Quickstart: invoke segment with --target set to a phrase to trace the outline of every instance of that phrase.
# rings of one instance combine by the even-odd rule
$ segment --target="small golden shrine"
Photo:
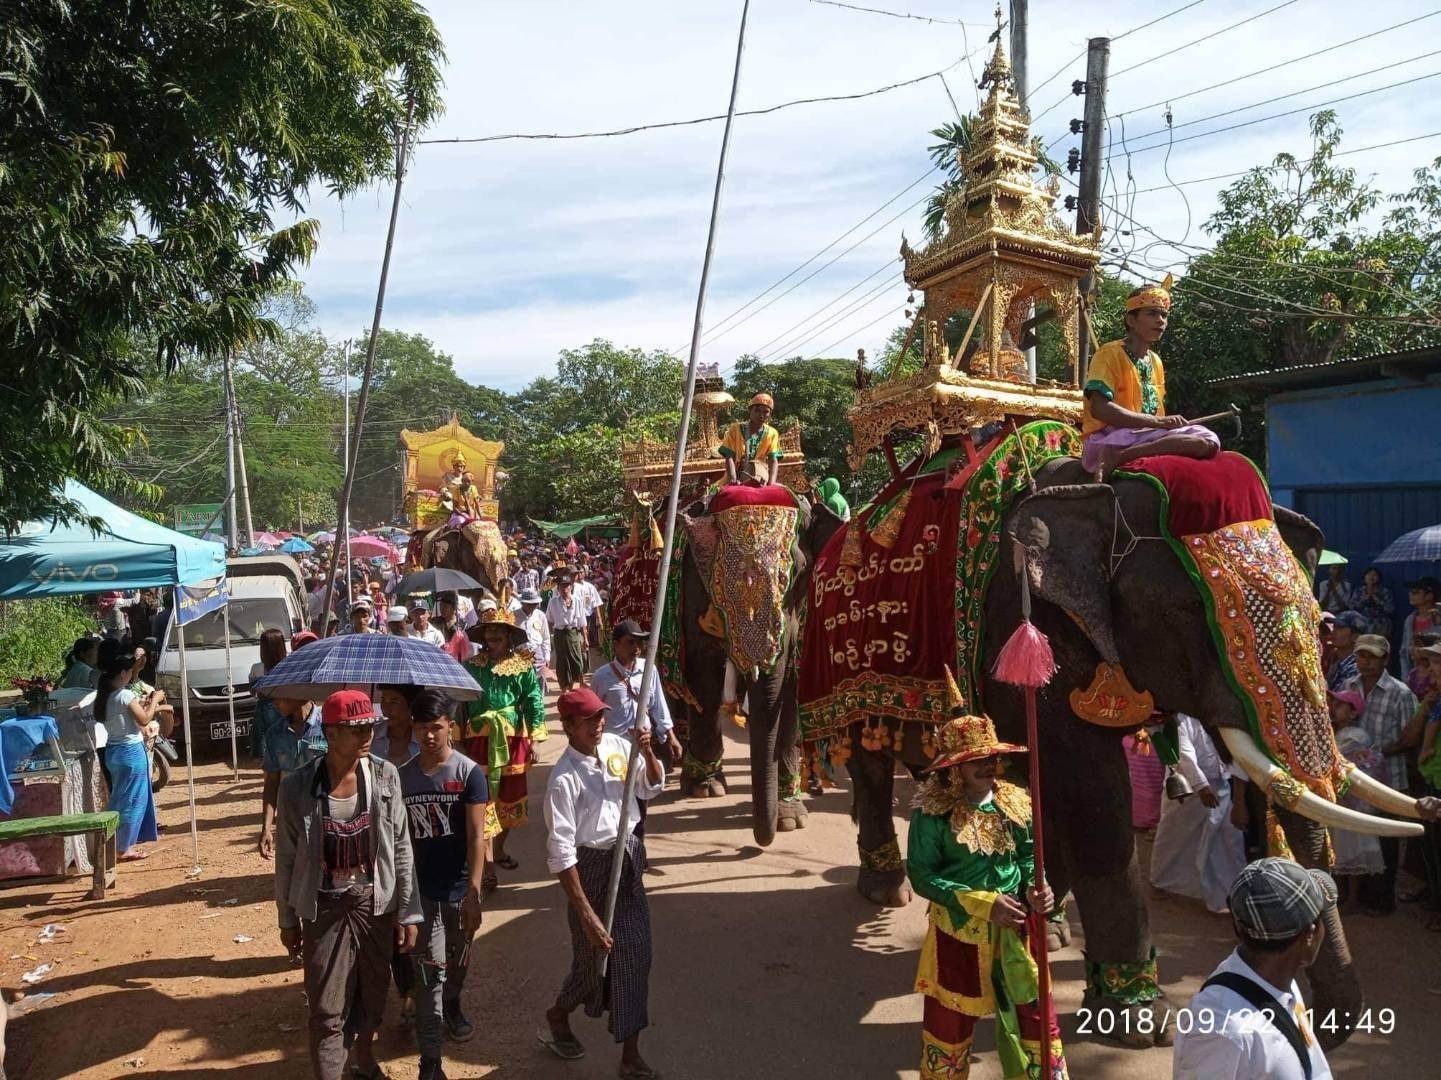
[[[430,431],[419,432],[406,429],[401,431],[405,513],[414,528],[427,528],[447,520],[451,512],[442,505],[448,477],[471,475],[480,520],[499,521],[499,508],[496,496],[498,464],[505,443],[480,439],[460,424],[454,411],[449,423]]]
[[[682,498],[699,497],[707,486],[725,475],[724,463],[717,451],[722,439],[721,419],[735,403],[734,397],[726,390],[717,365],[703,365],[698,372],[693,407],[693,435],[687,442],[686,458],[682,466]],[[627,496],[648,496],[649,501],[658,502],[668,494],[674,465],[675,445],[643,437],[633,441],[622,438],[621,455],[624,482]],[[794,422],[780,432],[782,454],[779,481],[794,490],[805,490],[807,484],[799,427]]]
[[[850,462],[854,470],[897,429],[927,432],[933,437],[961,432],[1013,415],[1080,423],[1083,399],[1076,378],[1081,327],[1078,284],[1099,262],[1099,236],[1078,236],[1057,217],[1054,207],[1059,185],[1054,177],[1043,187],[1034,176],[1038,157],[1030,139],[1028,117],[1015,96],[1013,74],[999,36],[980,85],[990,90],[974,123],[972,148],[963,157],[963,186],[946,198],[943,234],[918,251],[901,241],[905,280],[925,296],[901,353],[919,336],[925,366],[915,374],[883,381],[860,391],[849,415],[854,431]],[[1070,362],[1070,379],[1065,383],[1033,382],[1019,344],[1032,305],[1049,307],[1061,330]],[[958,310],[971,312],[968,328],[953,356],[943,335],[948,321]]]

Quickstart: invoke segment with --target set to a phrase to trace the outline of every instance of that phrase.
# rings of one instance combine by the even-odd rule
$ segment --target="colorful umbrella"
[[[302,538],[293,536],[281,543],[279,550],[286,553],[297,554],[309,553],[314,551],[314,547]]]
[[[255,546],[267,548],[274,548],[279,546],[283,539],[268,531],[263,531],[254,535],[253,539]]]
[[[309,535],[305,538],[312,543],[333,543],[336,538],[336,534],[331,531],[320,531]]]
[[[1374,561],[1380,563],[1403,563],[1441,560],[1441,525],[1433,525],[1408,532],[1391,543]]]
[[[393,545],[379,538],[371,536],[358,536],[351,539],[349,543],[349,549],[352,556],[364,558],[373,557],[385,557],[393,564],[400,562],[400,556]]]
[[[1347,565],[1348,559],[1340,553],[1324,548],[1318,560],[1318,566],[1341,565]]]
[[[321,700],[338,690],[354,685],[397,684],[443,690],[454,700],[475,700],[481,696],[481,689],[468,672],[446,652],[421,639],[370,633],[352,633],[323,639],[287,656],[253,685],[264,696]]]

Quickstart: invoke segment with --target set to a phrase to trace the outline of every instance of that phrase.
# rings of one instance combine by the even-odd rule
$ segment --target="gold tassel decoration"
[[[846,526],[846,532],[840,559],[840,566],[857,567],[862,565],[860,525],[859,519],[853,517],[852,521]]]
[[[912,494],[912,487],[907,487],[886,515],[881,524],[870,532],[870,539],[883,548],[890,549],[896,543],[908,509]]]
[[[650,530],[650,546],[652,551],[658,551],[663,548],[664,542],[662,533],[652,512],[649,520]]]

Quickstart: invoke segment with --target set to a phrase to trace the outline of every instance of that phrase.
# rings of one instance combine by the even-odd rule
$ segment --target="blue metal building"
[[[1398,536],[1416,528],[1441,523],[1441,347],[1431,347],[1247,374],[1216,381],[1217,388],[1233,387],[1263,395],[1267,441],[1266,471],[1274,501],[1307,515],[1325,531],[1327,547],[1348,557],[1347,579],[1356,586],[1376,555]],[[1404,582],[1422,574],[1438,574],[1437,564],[1385,564],[1378,567],[1396,602],[1395,634],[1409,610]]]

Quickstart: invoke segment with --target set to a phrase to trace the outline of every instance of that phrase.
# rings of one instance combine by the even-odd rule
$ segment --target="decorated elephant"
[[[657,653],[659,673],[687,749],[681,764],[681,793],[697,798],[724,795],[722,724],[727,715],[746,725],[750,744],[754,838],[765,847],[777,832],[805,827],[805,810],[801,798],[796,704],[797,616],[815,554],[841,524],[834,514],[781,486],[732,485],[684,508],[677,520],[676,544]],[[656,553],[642,541],[617,575],[616,610],[654,598],[637,578],[655,574]]]
[[[944,667],[951,666],[972,708],[992,715],[1001,739],[1026,743],[1023,696],[990,675],[999,652],[1021,623],[1021,566],[1035,601],[1033,622],[1049,639],[1058,671],[1037,696],[1047,875],[1057,895],[1074,896],[1086,935],[1087,1007],[1114,1014],[1096,1025],[1134,1045],[1169,1042],[1132,829],[1130,780],[1121,739],[1160,712],[1196,715],[1269,797],[1292,853],[1307,865],[1324,865],[1329,855],[1328,824],[1395,836],[1419,827],[1355,813],[1334,802],[1345,787],[1390,812],[1407,812],[1412,802],[1353,771],[1336,749],[1327,717],[1315,634],[1320,617],[1309,584],[1323,538],[1312,522],[1272,504],[1251,462],[1231,453],[1207,463],[1177,458],[1143,458],[1098,484],[1075,461],[1079,438],[1068,425],[1042,421],[1008,428],[980,447],[966,436],[901,476],[818,560],[812,577],[800,690],[808,763],[825,770],[844,764],[852,777],[861,862],[858,889],[874,902],[896,906],[911,899],[891,812],[895,761],[919,771],[933,756],[932,733],[945,710]],[[1309,971],[1317,1010],[1356,1017],[1362,999],[1340,921],[1332,912],[1323,951]]]
[[[458,570],[472,577],[491,593],[499,593],[502,581],[508,578],[507,543],[494,522],[474,519],[459,527],[443,524],[413,534],[407,556],[408,563],[426,568],[444,568]]]

